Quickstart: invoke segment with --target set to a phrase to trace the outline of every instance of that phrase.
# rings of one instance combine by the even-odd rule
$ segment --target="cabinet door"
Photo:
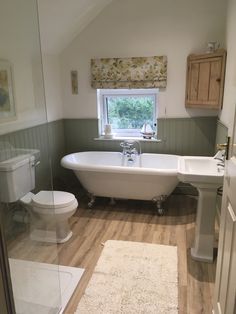
[[[216,57],[214,58],[196,59],[188,61],[187,84],[186,103],[186,107],[206,108],[213,109],[217,109],[221,108],[223,92],[224,76],[224,61],[223,57]]]

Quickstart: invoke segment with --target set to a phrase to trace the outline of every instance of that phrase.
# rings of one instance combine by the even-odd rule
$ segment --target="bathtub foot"
[[[90,194],[89,197],[90,197],[90,201],[88,203],[88,208],[92,209],[94,205],[96,200],[96,196],[95,196],[92,194]]]
[[[159,207],[161,208],[157,207],[157,212],[158,216],[163,216],[165,211],[163,207]]]
[[[153,197],[153,202],[156,203],[157,210],[157,214],[160,216],[164,215],[165,211],[163,207],[163,202],[167,199],[167,195],[161,195],[159,196],[158,196],[154,198]]]
[[[110,205],[111,206],[115,206],[116,205],[116,201],[115,198],[110,198],[109,206]]]

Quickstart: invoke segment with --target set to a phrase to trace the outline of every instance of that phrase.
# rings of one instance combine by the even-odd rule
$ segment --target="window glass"
[[[139,137],[141,129],[144,124],[149,124],[155,130],[156,118],[156,100],[157,90],[142,90],[100,90],[101,96],[101,116],[102,132],[104,129],[105,124],[111,124],[114,132],[115,133],[122,136],[135,136]]]
[[[144,123],[149,123],[147,124],[153,125],[154,121],[154,117],[155,97],[152,95],[146,95],[130,96],[107,96],[105,102],[106,100],[107,112],[107,117],[108,123],[112,125],[114,129],[141,129]]]

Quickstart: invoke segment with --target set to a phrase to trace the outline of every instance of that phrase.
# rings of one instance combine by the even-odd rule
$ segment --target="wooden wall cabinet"
[[[185,106],[189,108],[221,109],[223,100],[224,80],[225,74],[226,54],[226,50],[219,50],[213,53],[207,53],[199,55],[194,54],[188,56],[187,65],[186,99]]]

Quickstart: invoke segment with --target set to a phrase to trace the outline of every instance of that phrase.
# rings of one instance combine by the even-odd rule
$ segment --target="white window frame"
[[[155,102],[154,111],[154,115],[153,119],[155,124],[157,119],[158,97],[159,89],[153,88],[155,89],[98,89],[97,92],[98,105],[98,109],[100,120],[100,135],[104,135],[104,130],[105,124],[107,124],[108,123],[107,118],[107,110],[106,101],[105,101],[107,96],[143,96],[148,95],[154,97],[154,104]],[[115,132],[116,136],[125,137],[140,137],[140,130],[134,129],[114,129],[116,130],[112,130]]]

